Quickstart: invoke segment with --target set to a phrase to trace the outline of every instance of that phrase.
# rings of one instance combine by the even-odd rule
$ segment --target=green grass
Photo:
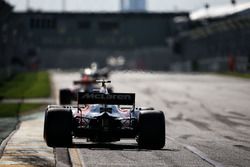
[[[49,74],[46,72],[26,72],[28,73],[24,73],[18,74],[12,78],[8,81],[4,82],[0,87],[0,96],[6,98],[30,98],[49,97],[50,95],[50,87]]]
[[[249,79],[250,79],[250,73],[245,73],[231,72],[227,72],[223,73],[218,73],[221,75],[229,76],[242,78]]]
[[[0,106],[0,118],[3,117],[16,117],[19,111],[19,115],[25,114],[25,113],[38,108],[44,105],[42,104],[25,104],[27,103],[19,104],[5,104],[1,103]]]

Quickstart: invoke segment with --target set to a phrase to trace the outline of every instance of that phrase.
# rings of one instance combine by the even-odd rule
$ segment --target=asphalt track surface
[[[72,148],[51,148],[46,146],[42,136],[44,112],[21,118],[21,122],[18,129],[12,133],[6,141],[7,145],[0,145],[5,148],[0,161],[0,166],[56,166],[60,167],[67,166],[81,166],[94,167],[113,166],[124,167],[133,166],[137,167],[168,166],[216,166],[220,167],[225,166],[233,167],[237,166],[244,167],[250,166],[250,80],[204,74],[145,73],[141,72],[114,72],[111,76],[112,84],[114,88],[115,92],[132,92],[136,93],[136,102],[137,106],[147,106],[164,111],[166,120],[166,146],[161,150],[139,150],[135,140],[122,140],[118,142],[103,144],[90,143],[83,139],[74,139],[74,144]],[[67,72],[53,71],[51,76],[54,93],[55,101],[58,101],[58,92],[60,88],[64,88],[73,87],[72,81],[80,79],[80,74],[76,72]]]
[[[86,140],[74,140],[74,147],[68,149],[69,155],[69,159],[71,159],[73,166],[133,166],[149,167],[154,166],[232,166],[250,166],[250,80],[227,77],[205,74],[182,74],[160,73],[128,72],[114,72],[111,76],[112,84],[114,88],[115,92],[136,92],[136,105],[153,107],[156,109],[164,111],[166,120],[166,146],[161,150],[138,150],[135,140],[123,140],[108,144],[98,144],[86,142]],[[72,87],[72,81],[80,78],[80,73],[72,73],[54,72],[52,76],[56,95],[58,98],[58,89],[63,88]],[[60,154],[59,150],[56,154]]]

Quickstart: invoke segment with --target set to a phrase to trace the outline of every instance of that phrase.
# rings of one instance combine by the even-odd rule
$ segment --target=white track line
[[[72,167],[86,167],[83,160],[78,148],[69,148],[68,151],[69,149],[69,153],[71,164],[72,162]]]
[[[178,144],[182,146],[191,152],[195,154],[200,157],[200,158],[204,160],[210,164],[216,167],[225,167],[222,164],[209,158],[206,154],[194,147],[177,141],[175,139],[168,136],[166,136],[166,138],[172,141],[177,143]]]

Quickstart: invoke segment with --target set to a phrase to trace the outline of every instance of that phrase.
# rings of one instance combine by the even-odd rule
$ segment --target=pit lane
[[[250,133],[249,129],[250,123],[249,103],[250,95],[250,84],[249,80],[239,79],[206,74],[181,74],[129,72],[114,72],[111,76],[112,84],[117,92],[136,92],[136,104],[139,106],[149,106],[164,111],[166,119],[166,146],[161,150],[138,150],[135,140],[125,140],[105,145],[100,145],[93,143],[88,143],[84,140],[75,141],[75,147],[69,149],[70,156],[75,166],[170,166],[248,166],[250,163],[250,143],[248,140]],[[78,73],[57,73],[53,75],[56,91],[60,88],[72,86],[72,81],[81,77]],[[78,161],[75,165],[73,161]]]

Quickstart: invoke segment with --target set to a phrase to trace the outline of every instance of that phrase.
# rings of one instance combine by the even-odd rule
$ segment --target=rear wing
[[[86,92],[78,92],[78,104],[109,104],[126,105],[134,105],[135,103],[135,94],[133,93],[113,93],[109,94],[99,93],[90,92],[92,93]]]
[[[77,85],[88,85],[93,83],[97,83],[96,82],[95,80],[85,80],[87,81],[83,80],[77,80],[72,82],[74,83],[72,84]]]

